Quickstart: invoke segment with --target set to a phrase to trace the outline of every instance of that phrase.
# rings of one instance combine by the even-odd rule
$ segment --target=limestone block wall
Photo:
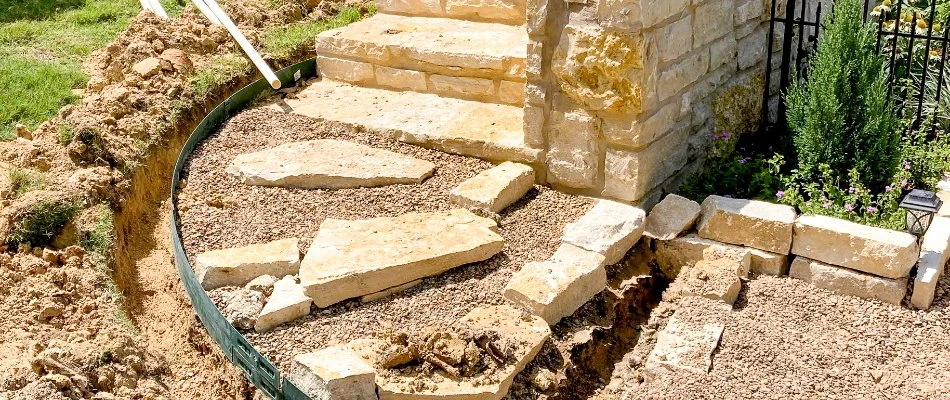
[[[561,190],[651,205],[658,201],[664,190],[672,190],[686,173],[700,164],[716,131],[741,133],[753,130],[758,124],[762,103],[770,0],[559,0],[526,0],[529,41],[526,66],[525,127],[527,144],[546,148],[547,180]]]

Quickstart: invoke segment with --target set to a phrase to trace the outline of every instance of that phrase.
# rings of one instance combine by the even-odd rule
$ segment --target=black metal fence
[[[892,0],[894,4],[878,0],[864,0],[864,22],[877,24],[877,50],[884,55],[889,78],[887,97],[893,99],[896,113],[906,120],[908,132],[925,132],[932,137],[938,133],[950,131],[950,100],[945,98],[950,90],[947,74],[946,56],[950,39],[950,16],[935,24],[932,20],[938,17],[938,0]],[[810,56],[816,49],[826,18],[833,10],[834,0],[772,0],[763,108],[763,129],[773,131],[786,130],[784,95],[794,79],[804,79],[807,75]],[[780,54],[780,60],[775,60],[773,54]]]

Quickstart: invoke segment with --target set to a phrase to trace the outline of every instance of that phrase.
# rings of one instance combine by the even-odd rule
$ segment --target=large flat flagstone
[[[266,150],[237,156],[226,171],[248,185],[289,187],[310,189],[321,188],[334,189],[360,187],[373,187],[397,184],[418,184],[433,174],[435,167],[433,163],[394,152],[347,141],[327,139],[288,143]]]
[[[464,207],[483,208],[497,213],[516,202],[533,187],[535,180],[535,172],[530,166],[511,162],[506,162],[487,170],[486,170],[463,182],[451,191],[450,196],[453,202]]]
[[[718,346],[725,327],[724,323],[716,316],[723,311],[715,309],[729,306],[717,306],[715,301],[701,298],[692,298],[681,301],[680,307],[669,319],[665,328],[658,335],[656,344],[646,360],[646,374],[650,377],[663,373],[675,371],[686,371],[697,374],[707,374],[712,367],[712,356]]]
[[[505,241],[497,232],[496,222],[463,209],[430,213],[410,213],[397,217],[387,217],[353,221],[328,219],[321,224],[317,235],[301,264],[300,273],[301,282],[318,307],[326,307],[343,300],[377,292],[425,277],[437,275],[454,267],[487,259],[502,251]]]
[[[242,286],[254,279],[263,275],[284,276],[297,274],[300,263],[300,257],[297,238],[289,238],[261,244],[255,244],[243,247],[215,250],[202,253],[196,256],[194,262],[197,277],[205,289],[209,290],[225,286]]]

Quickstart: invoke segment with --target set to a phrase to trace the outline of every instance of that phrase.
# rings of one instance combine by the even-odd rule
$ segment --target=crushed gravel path
[[[186,209],[181,213],[182,237],[186,252],[192,257],[200,252],[293,237],[302,238],[302,249],[306,249],[324,218],[358,219],[400,215],[412,211],[435,211],[456,208],[449,202],[449,191],[459,183],[492,166],[489,162],[422,148],[389,140],[373,133],[262,108],[248,110],[231,118],[222,129],[202,143],[194,153],[185,171],[186,184],[178,204]],[[565,194],[538,185],[521,200],[501,213],[500,231],[506,242],[505,250],[489,260],[457,268],[389,298],[365,304],[353,299],[324,309],[317,309],[308,316],[263,334],[244,332],[250,341],[264,354],[286,371],[293,355],[394,329],[416,331],[428,325],[447,326],[476,307],[505,303],[501,291],[513,273],[528,261],[540,261],[551,255],[557,247],[564,225],[578,218],[593,205],[590,199]],[[225,168],[235,156],[276,146],[288,142],[322,138],[345,139],[427,160],[437,165],[435,175],[419,185],[395,185],[377,188],[326,190],[309,190],[245,186],[226,173]]]
[[[666,375],[644,384],[642,365],[656,341],[654,332],[651,339],[644,340],[618,365],[610,385],[596,398],[604,399],[950,399],[950,276],[940,282],[938,299],[931,311],[921,311],[887,304],[834,294],[795,279],[762,276],[746,284],[734,311],[721,313],[712,310],[706,315],[717,315],[726,326],[719,346],[713,357],[712,371],[706,376],[682,372]],[[658,324],[644,327],[647,332],[661,331],[667,317],[676,306],[666,301],[653,311]]]

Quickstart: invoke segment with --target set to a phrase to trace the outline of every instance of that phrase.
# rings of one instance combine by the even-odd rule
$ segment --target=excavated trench
[[[195,398],[252,398],[254,391],[238,370],[230,364],[197,319],[175,269],[168,224],[170,183],[176,159],[191,132],[208,112],[229,95],[232,90],[223,90],[208,99],[202,106],[192,108],[166,136],[167,141],[149,150],[147,158],[132,175],[130,189],[115,216],[115,250],[112,264],[115,282],[123,296],[123,308],[140,331],[145,342],[159,351],[174,358],[169,365],[174,379],[193,380],[192,386],[202,386],[212,381],[214,385],[204,392],[184,391],[201,394]],[[669,279],[654,265],[653,254],[645,240],[631,250],[623,262],[610,267],[608,288],[582,309],[584,316],[568,324],[553,327],[557,357],[539,357],[533,363],[558,371],[558,391],[546,394],[552,399],[586,399],[607,383],[617,362],[635,346],[640,336],[640,326],[646,322],[652,309],[660,302],[663,291],[669,286]],[[239,88],[251,82],[251,77],[245,75],[224,88]],[[524,371],[517,381],[529,386]],[[512,392],[508,398],[520,398]]]

